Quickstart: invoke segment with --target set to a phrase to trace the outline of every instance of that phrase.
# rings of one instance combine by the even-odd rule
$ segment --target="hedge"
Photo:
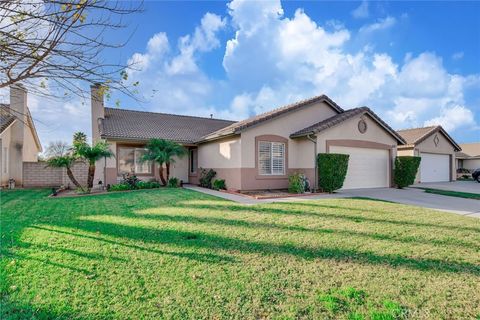
[[[400,189],[411,185],[415,182],[415,178],[421,161],[421,157],[413,156],[397,156],[395,160],[394,179],[395,185]]]
[[[349,155],[343,154],[325,153],[321,153],[323,154],[318,154],[317,159],[318,174],[319,180],[318,178],[319,187],[325,192],[331,193],[336,190],[342,188],[347,173],[348,165]]]

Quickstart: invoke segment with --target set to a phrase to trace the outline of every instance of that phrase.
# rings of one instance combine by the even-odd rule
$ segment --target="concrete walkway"
[[[391,188],[362,189],[348,190],[344,190],[334,194],[323,194],[307,196],[269,199],[256,199],[249,197],[226,193],[190,185],[183,186],[188,189],[207,194],[246,205],[252,205],[264,203],[305,201],[338,198],[362,197],[382,200],[421,207],[473,217],[480,218],[480,200],[466,199],[425,193],[422,189],[409,188],[400,190]]]

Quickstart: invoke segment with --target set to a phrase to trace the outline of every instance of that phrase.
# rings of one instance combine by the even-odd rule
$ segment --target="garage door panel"
[[[347,147],[333,146],[329,149],[331,153],[349,154],[349,160],[348,169],[344,184],[342,189],[370,188],[383,187],[389,187],[389,151],[382,149],[359,148]]]
[[[421,153],[420,176],[420,182],[435,182],[450,181],[450,155],[446,154],[441,154]]]

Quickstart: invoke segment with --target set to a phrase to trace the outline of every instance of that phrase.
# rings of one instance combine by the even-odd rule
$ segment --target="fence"
[[[47,167],[45,162],[23,162],[23,187],[57,187],[62,185],[74,187],[73,183],[69,179],[65,168],[55,168]],[[88,165],[83,162],[76,162],[72,169],[73,174],[77,180],[82,185],[87,185],[88,169]]]

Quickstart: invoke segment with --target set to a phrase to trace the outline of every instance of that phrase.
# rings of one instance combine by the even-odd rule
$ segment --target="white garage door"
[[[347,174],[344,182],[343,189],[370,188],[385,187],[389,187],[389,151],[380,149],[359,148],[332,146],[329,151],[332,153],[350,154]]]
[[[450,181],[450,156],[447,154],[439,154],[421,153],[420,176],[420,182],[431,182]]]

